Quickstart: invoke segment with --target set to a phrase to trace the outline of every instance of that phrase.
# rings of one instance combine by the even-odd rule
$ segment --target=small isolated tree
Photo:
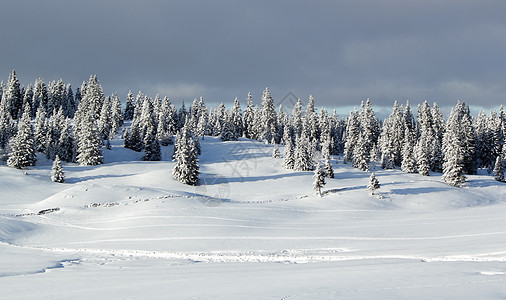
[[[313,178],[314,180],[313,185],[313,189],[318,192],[319,196],[322,197],[321,189],[323,188],[326,183],[325,180],[325,175],[322,169],[321,168],[320,164],[317,164],[314,173]]]
[[[280,158],[280,152],[277,144],[274,144],[274,147],[272,155],[273,158]]]
[[[60,159],[58,155],[56,155],[55,159],[52,166],[51,176],[51,180],[54,182],[63,183],[65,182],[65,175],[61,163]]]
[[[493,169],[495,180],[502,182],[504,182],[504,169],[501,157],[499,155],[496,159],[494,170]]]
[[[330,178],[334,178],[334,173],[332,165],[329,160],[330,159],[325,159],[324,168],[325,177]]]
[[[374,195],[374,192],[375,190],[380,188],[380,184],[377,178],[376,178],[374,173],[371,173],[369,181],[369,184],[367,185],[367,189],[371,191],[371,195]]]

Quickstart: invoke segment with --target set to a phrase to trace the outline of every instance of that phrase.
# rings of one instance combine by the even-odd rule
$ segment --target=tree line
[[[373,162],[385,169],[399,168],[405,172],[429,176],[430,172],[443,173],[444,182],[460,187],[465,181],[465,174],[475,174],[478,168],[487,168],[500,179],[506,153],[505,139],[506,129],[506,117],[502,105],[499,112],[480,113],[473,118],[466,103],[458,102],[446,120],[437,104],[429,105],[426,101],[417,106],[416,119],[408,101],[404,106],[395,102],[390,116],[381,122],[376,116],[369,99],[343,119],[334,111],[330,113],[324,108],[315,110],[315,99],[311,95],[305,108],[299,98],[289,113],[281,105],[276,109],[273,98],[268,88],[263,91],[260,105],[254,105],[252,95],[248,93],[244,110],[237,97],[229,110],[222,102],[218,107],[208,109],[202,97],[194,100],[188,109],[184,102],[178,109],[168,97],[149,97],[140,92],[136,96],[129,91],[123,108],[118,95],[105,96],[96,74],[92,76],[73,92],[71,85],[60,80],[47,83],[38,78],[33,85],[21,86],[15,71],[12,71],[6,84],[0,83],[0,156],[11,167],[24,168],[36,165],[36,152],[44,153],[48,159],[76,162],[82,165],[95,165],[103,163],[102,150],[110,148],[110,141],[119,133],[124,140],[124,146],[138,152],[144,151],[143,160],[156,161],[161,159],[160,146],[174,145],[174,177],[181,182],[195,185],[198,181],[198,156],[201,152],[199,140],[209,136],[216,136],[225,141],[236,140],[240,137],[263,141],[268,144],[284,144],[283,167],[299,171],[309,171],[319,167],[329,177],[333,177],[331,155],[343,155],[345,162],[367,172]]]

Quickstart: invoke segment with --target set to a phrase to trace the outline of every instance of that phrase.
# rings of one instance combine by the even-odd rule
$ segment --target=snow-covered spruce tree
[[[2,97],[2,101],[0,101],[0,155],[3,158],[10,139],[15,133],[15,124],[12,118],[9,110],[8,101],[4,101],[3,99],[6,99],[6,91],[7,90],[3,89]]]
[[[277,129],[277,117],[276,112],[274,106],[274,102],[268,87],[267,86],[263,93],[262,98],[260,114],[261,114],[261,123],[260,140],[265,142],[269,142],[276,137]]]
[[[308,138],[304,129],[301,136],[297,138],[296,143],[294,154],[294,170],[299,171],[309,171],[313,170],[313,163],[312,158],[313,156],[311,143]]]
[[[198,183],[199,169],[197,153],[195,146],[194,140],[186,124],[176,136],[174,159],[174,168],[172,173],[175,180],[188,185],[195,185]]]
[[[303,125],[302,108],[301,99],[299,98],[293,108],[292,115],[292,125],[294,129],[295,133],[295,136],[299,136],[302,133]]]
[[[402,151],[402,156],[401,171],[408,173],[417,173],[417,166],[415,158],[414,151],[415,139],[414,134],[407,125],[405,129],[404,139],[404,143]]]
[[[126,102],[126,104],[123,117],[124,117],[124,120],[132,120],[134,115],[135,107],[135,99],[133,95],[132,91],[129,91],[127,95]]]
[[[443,172],[443,151],[442,147],[443,143],[443,138],[445,130],[445,123],[443,115],[436,102],[434,102],[433,107],[431,111],[433,123],[434,138],[431,147],[431,153],[432,151],[431,160],[431,170],[435,172]]]
[[[155,125],[153,119],[151,123],[147,124],[146,131],[144,139],[144,145],[145,155],[141,158],[145,161],[160,161],[161,157],[161,151],[157,136]]]
[[[497,156],[494,169],[493,171],[495,180],[502,182],[504,182],[504,169],[502,160],[500,156]]]
[[[424,103],[418,107],[418,116],[419,138],[416,143],[414,151],[415,157],[417,164],[417,169],[420,174],[424,176],[429,176],[429,171],[431,166],[432,156],[434,152],[431,148],[436,138],[433,127],[433,121],[430,107],[426,100]]]
[[[82,89],[83,97],[82,101],[87,103],[88,109],[92,111],[94,119],[97,120],[99,119],[102,106],[105,99],[103,89],[98,80],[96,75],[91,75],[88,82],[86,86],[86,91],[84,94]]]
[[[384,121],[381,133],[379,139],[379,144],[382,155],[382,168],[391,169],[396,166],[400,166],[402,159],[401,155],[403,143],[405,127],[405,124],[402,112],[397,102],[395,100],[392,112],[388,118]]]
[[[327,158],[324,163],[324,169],[325,177],[330,178],[335,178],[334,173],[332,165],[329,159]]]
[[[319,151],[320,144],[320,133],[318,123],[318,118],[315,109],[315,103],[314,99],[312,95],[310,95],[309,98],[306,110],[306,113],[304,121],[304,126],[303,130],[305,130],[308,136],[310,142],[314,144]]]
[[[459,114],[460,108],[459,110],[460,103],[458,103],[456,107],[451,110],[447,124],[446,130],[443,141],[443,152],[444,156],[443,173],[442,177],[445,182],[453,186],[460,187],[465,182],[464,169],[465,153],[466,149],[464,149],[465,142],[463,141],[464,137],[460,122]]]
[[[242,114],[240,104],[238,98],[236,97],[234,101],[234,105],[231,110],[230,113],[230,121],[232,125],[234,132],[234,136],[237,138],[242,136],[243,134],[244,127],[242,118]]]
[[[254,111],[254,107],[251,93],[248,93],[247,100],[247,105],[243,115],[244,133],[244,137],[251,139],[253,139],[255,135],[254,131],[253,133],[254,127],[254,117],[255,119]]]
[[[174,108],[170,102],[170,98],[164,97],[162,100],[160,107],[160,112],[158,115],[157,133],[157,137],[163,147],[173,143],[173,136],[176,131],[176,126],[174,118]]]
[[[58,155],[56,155],[52,166],[51,177],[52,182],[63,183],[65,182],[65,175],[60,159]]]
[[[371,191],[371,195],[374,195],[375,191],[375,190],[380,188],[380,184],[374,173],[371,173],[369,180],[369,182],[367,186],[367,189]]]
[[[46,141],[47,127],[48,127],[46,116],[46,112],[42,105],[39,105],[35,117],[35,146],[37,151],[39,152],[43,152],[45,151]]]
[[[26,106],[27,102],[31,109],[31,116],[33,116],[32,113],[33,109],[32,106],[33,94],[34,94],[32,85],[29,84],[26,89],[23,96],[23,102],[22,106],[23,108]],[[20,113],[24,112],[20,110]],[[1,96],[1,91],[0,94]]]
[[[75,155],[74,151],[75,147],[74,139],[73,135],[71,131],[70,123],[70,119],[68,117],[63,124],[57,146],[57,155],[63,160],[67,162],[71,162],[75,161]]]
[[[272,156],[274,158],[280,158],[280,152],[277,144],[274,144],[274,146]]]
[[[7,163],[8,166],[20,169],[31,166],[34,166],[36,162],[36,153],[34,143],[34,136],[33,129],[31,123],[31,107],[27,104],[22,115],[21,119],[19,120],[17,134],[13,137],[11,139],[9,143],[10,151]]]
[[[360,135],[360,125],[358,117],[358,113],[355,108],[355,111],[351,111],[347,119],[346,131],[345,135],[346,139],[344,147],[344,163],[353,162],[354,150],[358,142]]]
[[[222,129],[220,135],[221,140],[224,141],[236,141],[237,139],[236,132],[231,116],[229,116],[223,121],[222,125]]]
[[[111,123],[112,121],[111,129],[109,134],[109,138],[111,139],[113,138],[115,134],[117,134],[120,127],[123,126],[124,121],[123,116],[121,105],[121,104],[118,96],[116,92],[111,98]]]
[[[365,104],[362,102],[360,111],[359,116],[360,130],[362,137],[362,143],[364,143],[364,149],[365,153],[369,158],[373,146],[377,143],[380,133],[380,129],[378,120],[377,120],[371,104],[370,99],[367,99]]]
[[[47,113],[47,105],[49,97],[48,93],[47,86],[43,80],[39,78],[35,80],[34,88],[32,102],[32,116],[36,116],[35,115],[37,111],[40,106],[44,109],[44,113],[48,114]]]
[[[78,104],[75,97],[70,83],[69,82],[66,86],[65,96],[67,104],[67,110],[64,112],[66,117],[68,117],[73,118]]]
[[[366,139],[362,133],[359,133],[359,138],[356,145],[354,146],[353,159],[353,166],[363,171],[368,171],[369,169],[370,158],[369,154],[367,150],[367,143]]]
[[[12,119],[17,119],[19,113],[24,110],[22,106],[23,102],[23,96],[21,92],[21,87],[15,70],[13,70],[9,76],[7,84],[5,89],[5,93],[2,98],[2,101],[5,101]]]
[[[313,189],[318,192],[319,196],[322,197],[322,193],[321,190],[325,185],[326,184],[325,180],[325,176],[324,172],[321,167],[319,163],[318,162],[314,171],[313,180]]]
[[[285,148],[283,158],[283,166],[287,169],[294,169],[295,159],[295,148],[291,139],[287,139],[285,143]]]
[[[103,159],[101,147],[103,143],[99,133],[93,110],[86,109],[86,111],[79,115],[83,118],[76,124],[76,132],[78,133],[77,146],[77,162],[82,166],[103,164]]]
[[[111,101],[110,97],[105,97],[100,113],[99,118],[97,123],[102,140],[105,140],[109,138],[109,135],[111,131],[113,122],[112,121]]]

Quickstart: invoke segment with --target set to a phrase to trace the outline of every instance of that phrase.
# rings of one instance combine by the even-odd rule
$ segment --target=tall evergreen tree
[[[86,110],[82,115],[82,119],[75,125],[77,126],[76,131],[78,133],[77,148],[77,161],[80,165],[84,166],[89,165],[97,165],[103,163],[103,157],[101,148],[102,146],[102,141],[93,110]]]
[[[132,120],[134,115],[135,107],[135,99],[133,95],[132,91],[129,91],[127,95],[126,102],[126,104],[124,114],[124,120]]]
[[[465,182],[464,172],[466,155],[465,142],[465,135],[463,134],[462,121],[462,110],[460,102],[453,108],[450,114],[447,124],[446,131],[444,135],[443,144],[444,163],[443,166],[443,180],[448,184],[459,187]]]
[[[322,169],[321,168],[320,164],[317,164],[315,170],[314,169],[313,182],[313,189],[318,192],[319,196],[322,197],[322,194],[321,189],[326,185],[324,173]]]
[[[311,143],[305,131],[303,130],[302,134],[297,138],[296,143],[294,157],[295,157],[294,166],[294,170],[299,171],[309,171],[313,170],[313,163],[312,158],[313,156]]]
[[[179,182],[189,185],[195,185],[198,183],[199,169],[197,153],[195,146],[195,142],[188,127],[189,125],[187,120],[181,131],[177,133],[176,137],[175,146],[173,176]]]
[[[34,166],[36,162],[36,153],[34,145],[34,135],[32,126],[31,121],[31,107],[27,104],[22,115],[21,119],[19,120],[17,134],[9,141],[10,147],[10,151],[7,163],[8,166],[20,169],[31,166]]]
[[[269,89],[268,86],[264,91],[262,97],[261,108],[260,112],[261,116],[261,125],[260,138],[262,141],[269,142],[276,137],[277,129],[277,117],[276,112],[274,106],[274,102]]]
[[[504,182],[504,169],[502,160],[500,156],[497,156],[494,168],[494,176],[495,180],[502,182]]]
[[[15,70],[13,70],[10,75],[5,89],[5,93],[3,97],[2,96],[2,101],[6,101],[10,115],[12,119],[18,119],[18,115],[23,111],[23,96],[21,92],[21,86]]]

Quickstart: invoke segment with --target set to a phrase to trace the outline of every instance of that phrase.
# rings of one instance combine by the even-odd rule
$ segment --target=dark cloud
[[[506,8],[505,1],[278,1],[114,1],[37,1],[3,1],[0,11],[0,34],[2,41],[0,66],[5,78],[14,67],[25,85],[40,76],[47,81],[62,78],[76,86],[93,74],[97,74],[107,93],[118,91],[122,97],[130,90],[141,90],[151,95],[156,93],[190,101],[201,94],[211,102],[231,102],[237,95],[242,101],[251,90],[257,102],[265,86],[270,86],[275,98],[280,99],[290,91],[305,101],[312,93],[318,104],[332,107],[355,105],[369,96],[375,105],[390,106],[394,100],[418,102],[427,99],[445,105],[452,105],[459,99],[491,108],[506,102],[506,57],[506,20],[503,15]]]

